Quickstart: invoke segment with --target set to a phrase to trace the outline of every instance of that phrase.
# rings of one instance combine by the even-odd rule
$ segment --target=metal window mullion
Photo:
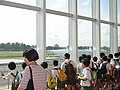
[[[99,57],[100,49],[101,45],[100,44],[100,37],[101,39],[100,32],[100,0],[92,0],[92,15],[94,19],[95,17],[96,21],[93,21],[92,26],[92,38],[93,52],[93,56],[95,56]]]
[[[36,11],[40,11],[40,7],[39,7],[28,5],[18,3],[7,1],[2,1],[4,0],[0,1],[0,5],[13,7],[18,8],[30,10]]]
[[[37,48],[40,58],[38,62],[39,63],[40,63],[46,60],[46,55],[45,57],[46,53],[46,0],[37,0],[36,3],[37,7],[41,7],[41,11],[37,11],[36,18],[36,38]]]
[[[77,36],[78,32],[77,34],[78,30],[77,27],[78,29],[77,24],[77,0],[68,0],[69,9],[69,13],[72,13],[73,15],[73,17],[70,17],[69,20],[69,49],[71,57],[71,59],[75,61],[77,64],[78,60],[78,34]]]
[[[110,9],[110,21],[114,22],[114,24],[110,25],[110,53],[114,54],[114,53],[118,51],[118,33],[117,29],[118,31],[117,26],[117,0],[110,0],[110,7],[109,5]]]

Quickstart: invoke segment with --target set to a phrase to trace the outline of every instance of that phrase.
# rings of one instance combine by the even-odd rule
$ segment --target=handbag
[[[30,66],[29,67],[30,73],[30,77],[31,77],[29,81],[28,80],[27,88],[24,90],[34,90],[33,78],[32,74],[32,70]]]

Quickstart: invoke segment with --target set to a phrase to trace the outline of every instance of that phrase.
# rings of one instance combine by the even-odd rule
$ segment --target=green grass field
[[[21,51],[0,51],[0,59],[6,59],[13,58],[17,58],[22,57],[22,53],[24,52]]]
[[[0,59],[9,59],[18,58],[22,57],[23,51],[0,51]],[[47,51],[46,54],[46,56],[53,55],[55,55],[55,53],[50,51]]]

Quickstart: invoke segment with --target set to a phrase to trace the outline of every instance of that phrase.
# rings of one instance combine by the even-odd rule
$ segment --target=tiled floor
[[[8,89],[8,85],[0,85],[0,90],[5,90],[10,90],[10,86],[9,89]]]

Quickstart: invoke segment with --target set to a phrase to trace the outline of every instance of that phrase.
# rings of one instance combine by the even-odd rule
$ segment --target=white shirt
[[[77,71],[78,71],[78,74],[82,75],[83,70],[82,63],[79,63]]]
[[[65,63],[67,63],[70,62],[73,65],[73,67],[76,67],[76,65],[75,62],[73,60],[66,59],[65,61],[61,64],[61,69],[65,71],[65,65],[66,65]],[[71,61],[71,62],[70,61]]]
[[[90,80],[92,79],[90,69],[91,68],[87,67],[85,69],[84,67],[82,74],[83,72],[83,77],[87,78],[89,80],[84,81],[82,79],[80,85],[83,86],[88,86],[89,88],[90,84]],[[88,69],[90,70],[87,70]]]
[[[60,67],[56,66],[54,67],[53,66],[52,74],[57,80],[58,75],[58,71],[53,68],[58,68],[57,69]]]
[[[2,77],[5,79],[10,79],[11,82],[15,81],[14,80],[14,76],[11,75],[12,72],[15,76],[17,72],[16,70],[11,70],[9,73]]]

